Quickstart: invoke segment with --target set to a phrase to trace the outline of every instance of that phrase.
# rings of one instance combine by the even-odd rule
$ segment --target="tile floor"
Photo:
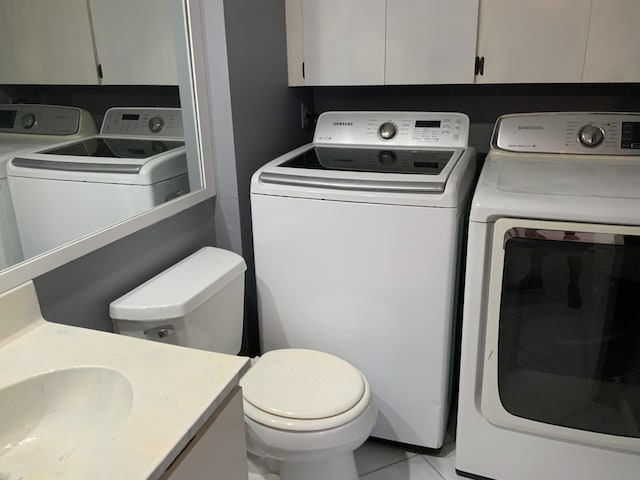
[[[455,469],[455,435],[456,425],[455,404],[451,413],[443,447],[439,450],[432,453],[422,454],[408,451],[401,447],[376,440],[369,440],[354,452],[359,478],[365,480],[469,480],[456,474]],[[264,473],[249,473],[249,480],[279,480],[278,475]],[[250,472],[252,471],[250,461]]]
[[[453,480],[464,479],[455,473],[455,442],[449,437],[440,451],[432,454],[420,454],[408,452],[401,448],[372,440],[368,441],[354,453],[360,478],[366,480]]]

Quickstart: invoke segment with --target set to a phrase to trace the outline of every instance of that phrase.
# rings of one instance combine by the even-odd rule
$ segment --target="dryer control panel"
[[[555,113],[523,114],[506,115],[499,118],[495,127],[492,140],[492,148],[516,152],[618,155],[640,155],[640,113],[598,113],[576,112],[559,112]]]
[[[319,116],[313,141],[316,144],[360,146],[417,147],[464,147],[468,146],[469,128],[469,118],[463,113],[421,112],[325,112]]]

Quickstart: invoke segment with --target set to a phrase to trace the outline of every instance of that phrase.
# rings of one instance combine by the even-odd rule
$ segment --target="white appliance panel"
[[[23,252],[26,257],[37,255],[139,214],[188,190],[188,179],[186,174],[151,185],[137,185],[98,183],[75,181],[63,181],[40,178],[11,177],[15,212],[19,225]]]
[[[252,194],[254,245],[262,346],[263,351],[293,346],[327,351],[346,359],[362,371],[370,384],[380,415],[372,436],[436,448],[442,444],[449,403],[449,373],[457,262],[457,235],[460,219],[459,210],[328,201]]]
[[[6,178],[0,178],[0,269],[16,264],[24,259],[17,226],[8,182]]]
[[[0,105],[0,269],[16,264],[25,259],[23,252],[7,175],[8,164],[15,156],[62,143],[71,140],[77,140],[97,133],[94,123],[88,112],[72,107],[24,104]]]

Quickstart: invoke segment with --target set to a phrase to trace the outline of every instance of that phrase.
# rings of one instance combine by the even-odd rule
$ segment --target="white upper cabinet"
[[[474,64],[476,53],[476,42],[479,0],[387,0],[385,84],[439,84],[474,83]]]
[[[304,85],[368,85],[384,83],[385,23],[385,0],[302,0],[303,60],[304,64]]]
[[[86,0],[0,0],[0,84],[98,84],[98,78],[93,48],[93,43]]]
[[[583,82],[640,82],[640,0],[593,0]]]
[[[351,85],[416,84],[640,82],[640,0],[317,0],[286,0],[289,85]]]
[[[183,31],[180,24],[184,15],[179,15],[181,0],[89,0],[96,47],[97,62],[101,66],[102,84],[174,85],[178,85],[175,48],[177,32]],[[184,39],[177,39],[183,43]]]
[[[478,43],[478,56],[485,59],[483,75],[477,75],[476,83],[516,83],[581,82],[589,27],[591,0],[481,0]]]
[[[287,0],[287,30],[290,85],[365,85],[451,83],[473,83],[477,24],[478,0],[346,0]]]
[[[102,84],[177,85],[177,75],[174,32],[184,32],[181,8],[182,0],[0,0],[0,84]],[[99,77],[99,64],[104,77]],[[185,38],[178,38],[183,44]]]

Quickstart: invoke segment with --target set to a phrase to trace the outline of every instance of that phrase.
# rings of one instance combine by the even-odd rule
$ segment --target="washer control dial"
[[[378,132],[379,136],[384,140],[389,140],[395,137],[396,133],[397,133],[397,129],[396,125],[392,122],[386,122],[379,126]]]
[[[151,118],[148,123],[148,126],[151,132],[156,133],[160,132],[163,129],[164,125],[164,119],[161,117],[157,116]]]
[[[383,165],[391,165],[395,164],[396,160],[396,155],[391,151],[381,151],[378,155],[378,159],[380,164]]]
[[[587,147],[591,148],[596,147],[601,144],[604,140],[605,134],[602,128],[596,125],[588,124],[581,128],[578,134],[578,139],[581,144]]]
[[[21,121],[22,127],[26,129],[30,129],[31,128],[35,125],[36,121],[35,115],[31,113],[27,113],[22,116]]]

